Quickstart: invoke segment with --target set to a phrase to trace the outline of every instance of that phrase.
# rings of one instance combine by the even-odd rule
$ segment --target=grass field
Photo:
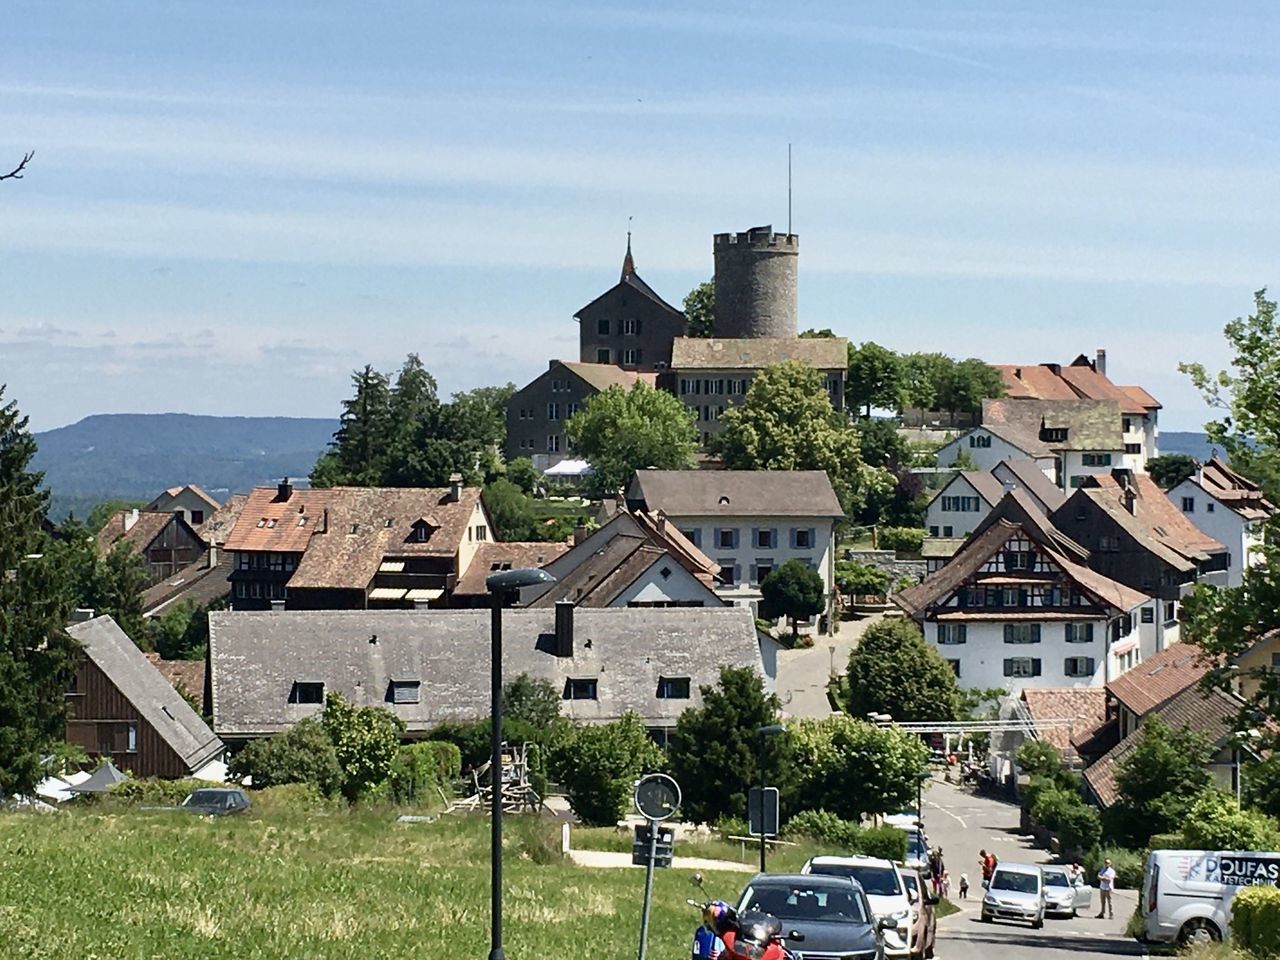
[[[222,960],[235,957],[292,960],[485,957],[488,947],[488,821],[481,818],[446,817],[432,823],[397,824],[393,814],[372,811],[316,813],[280,812],[213,820],[175,814],[87,809],[55,815],[0,814],[0,957],[48,960]],[[631,957],[636,948],[644,873],[637,870],[589,870],[564,864],[559,858],[559,830],[552,824],[514,817],[506,834],[506,949],[512,960],[549,956]],[[683,901],[694,892],[685,873],[662,869],[656,876],[649,956],[667,958],[685,956],[697,913]],[[707,874],[707,890],[730,899],[744,881],[741,874]]]

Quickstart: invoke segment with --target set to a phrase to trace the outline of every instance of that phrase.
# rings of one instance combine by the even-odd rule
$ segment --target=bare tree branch
[[[27,164],[34,156],[34,151],[29,151],[24,156],[19,164],[11,172],[4,174],[0,174],[0,181],[8,179],[23,179],[23,171]]]

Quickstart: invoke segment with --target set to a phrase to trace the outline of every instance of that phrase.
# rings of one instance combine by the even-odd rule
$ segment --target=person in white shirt
[[[1100,902],[1100,912],[1096,917],[1100,919],[1105,917],[1113,919],[1114,915],[1112,907],[1112,896],[1116,875],[1111,859],[1107,858],[1104,863],[1104,867],[1098,872],[1098,883]]]

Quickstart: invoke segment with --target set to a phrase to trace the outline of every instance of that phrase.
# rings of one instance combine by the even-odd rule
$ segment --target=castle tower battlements
[[[715,234],[713,240],[715,271],[715,335],[719,338],[751,339],[763,337],[794,338],[798,335],[797,278],[799,239],[795,234],[773,232],[771,224],[743,232]]]

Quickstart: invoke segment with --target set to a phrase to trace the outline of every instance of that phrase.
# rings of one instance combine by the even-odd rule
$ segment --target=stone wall
[[[894,551],[880,550],[858,550],[844,549],[842,553],[841,559],[854,561],[886,571],[890,578],[890,591],[895,592],[898,581],[905,577],[910,579],[913,583],[922,580],[926,573],[926,562],[922,559],[899,559]]]

